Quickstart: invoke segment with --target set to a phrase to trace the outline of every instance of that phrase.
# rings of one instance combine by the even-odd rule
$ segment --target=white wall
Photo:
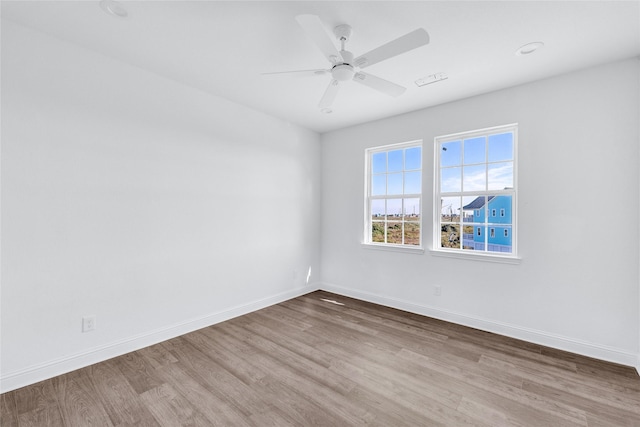
[[[307,292],[319,276],[320,141],[317,134],[3,20],[2,25],[2,211],[1,380],[5,391]],[[81,317],[97,315],[97,331],[81,334]]]
[[[639,343],[639,175],[639,65],[636,59],[611,64],[325,134],[322,138],[322,280],[326,289],[540,343],[630,365],[636,365]],[[369,147],[419,139],[424,139],[424,240],[429,249],[432,239],[433,140],[435,136],[519,122],[519,245],[521,264],[509,265],[438,257],[429,252],[414,254],[378,251],[362,248],[364,169],[364,150]],[[442,285],[442,296],[434,296],[434,285]],[[455,77],[439,84],[456,85]]]

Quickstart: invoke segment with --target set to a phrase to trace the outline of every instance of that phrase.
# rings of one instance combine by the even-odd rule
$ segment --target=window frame
[[[518,183],[518,123],[504,125],[438,136],[434,137],[434,142],[433,221],[433,240],[430,252],[434,255],[466,259],[481,260],[496,262],[518,263],[520,259],[518,252],[517,238],[518,234],[517,229],[518,201],[517,203]],[[444,197],[491,196],[499,195],[507,195],[512,197],[512,211],[510,227],[511,245],[511,253],[493,252],[488,250],[487,242],[485,237],[485,249],[481,251],[467,250],[460,248],[447,248],[441,247],[441,205],[440,200]],[[488,138],[489,136],[509,132],[513,133],[513,188],[498,190],[489,190],[487,183],[484,190],[464,191],[464,187],[456,192],[441,192],[441,145],[450,142],[468,140],[480,137]],[[491,223],[489,219],[490,210],[487,205],[482,208],[485,212],[484,221],[484,227],[489,228]],[[487,173],[491,162],[485,157],[485,162]],[[461,225],[463,222],[463,216],[461,211],[460,216]],[[474,218],[479,210],[474,209]],[[463,235],[461,227],[460,232],[460,239]],[[501,216],[496,218],[503,218],[501,211]]]
[[[364,192],[364,229],[362,245],[368,249],[377,249],[406,252],[424,253],[424,249],[423,245],[424,239],[424,196],[424,146],[422,139],[367,148],[365,149]],[[388,152],[398,150],[404,150],[417,147],[420,148],[420,169],[414,169],[406,170],[403,163],[402,173],[407,172],[420,171],[420,193],[404,193],[397,195],[372,195],[373,155],[382,152]],[[419,241],[418,245],[377,242],[372,241],[372,230],[373,222],[380,222],[372,220],[371,200],[388,200],[391,199],[418,199],[420,214],[419,221],[406,221],[404,217],[399,221],[391,221],[404,224],[407,222],[419,224]],[[383,222],[389,222],[386,216]],[[402,237],[404,242],[404,231]]]

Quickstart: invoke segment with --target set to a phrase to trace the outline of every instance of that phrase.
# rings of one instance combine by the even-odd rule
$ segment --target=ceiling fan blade
[[[429,43],[429,36],[426,30],[420,28],[368,52],[358,57],[354,60],[354,64],[360,68],[364,68],[374,64],[414,49]]]
[[[329,61],[334,64],[342,61],[342,57],[331,39],[319,17],[315,15],[297,15],[296,20],[318,47],[320,50]]]
[[[391,82],[364,72],[358,72],[353,76],[353,81],[360,83],[373,89],[394,97],[400,96],[402,94],[406,91],[406,88]]]
[[[313,70],[299,70],[293,71],[271,72],[261,73],[261,75],[287,76],[300,77],[305,77],[320,76],[325,75],[330,72],[330,70],[322,69],[317,69]]]
[[[318,105],[319,109],[327,108],[331,106],[337,94],[339,87],[339,83],[337,79],[332,79]]]

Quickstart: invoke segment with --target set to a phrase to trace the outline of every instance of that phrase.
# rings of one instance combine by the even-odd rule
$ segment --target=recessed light
[[[99,4],[103,11],[109,14],[118,18],[125,18],[128,16],[128,12],[122,4],[116,1],[112,0],[101,0]]]
[[[544,44],[543,42],[533,42],[524,45],[517,49],[515,53],[517,56],[528,55],[534,52],[545,45]]]

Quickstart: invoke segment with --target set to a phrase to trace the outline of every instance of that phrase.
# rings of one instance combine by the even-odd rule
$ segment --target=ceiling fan
[[[344,48],[351,35],[352,30],[349,25],[337,25],[332,32],[340,43],[340,52],[335,46],[319,17],[314,15],[299,15],[295,19],[332,65],[330,69],[321,69],[279,72],[262,74],[287,74],[305,76],[320,76],[330,74],[331,78],[330,82],[318,105],[323,112],[331,112],[330,108],[342,83],[351,80],[391,96],[396,97],[405,92],[407,88],[359,70],[422,46],[429,43],[429,36],[426,30],[420,28],[357,57]]]

